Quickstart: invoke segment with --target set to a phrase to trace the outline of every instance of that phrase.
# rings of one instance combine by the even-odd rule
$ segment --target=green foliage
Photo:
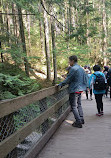
[[[12,98],[18,96],[22,96],[22,95],[30,93],[39,89],[39,85],[32,80],[28,78],[23,78],[21,79],[20,75],[14,76],[7,75],[0,73],[0,83],[1,87],[0,85],[1,93],[1,99],[5,99]]]
[[[32,104],[31,104],[19,110],[14,116],[14,121],[16,130],[17,130],[25,125],[36,117],[40,114],[40,110],[38,104],[36,107],[36,103]]]
[[[83,66],[87,64],[91,64],[89,62],[89,54],[91,51],[88,47],[87,45],[78,45],[78,43],[74,41],[76,40],[73,38],[67,41],[64,41],[66,40],[62,37],[58,36],[58,38],[56,42],[57,44],[57,48],[56,52],[57,56],[57,62],[58,70],[63,70],[64,68],[64,71],[67,66],[68,68],[68,57],[72,55],[77,55],[79,60],[79,64]]]
[[[14,25],[13,18],[19,20],[18,16],[15,17],[11,15],[9,17],[10,24],[10,28],[7,28],[7,15],[3,18],[4,24],[0,26],[0,27],[5,29],[0,35],[0,39],[2,43],[2,49],[0,50],[3,54],[4,60],[4,64],[0,65],[0,71],[2,79],[4,82],[3,86],[4,90],[1,98],[11,98],[29,93],[38,89],[38,83],[34,80],[32,80],[26,77],[25,72],[20,69],[20,68],[24,69],[24,57],[26,57],[31,66],[46,72],[46,58],[42,49],[42,46],[45,47],[44,28],[44,11],[42,5],[40,9],[40,0],[4,0],[2,7],[3,12],[6,12],[6,8],[8,3],[8,8],[10,13],[12,10],[12,1],[15,5],[15,11],[17,11],[17,6],[21,7],[22,13],[27,14],[31,13],[36,15],[31,15],[29,16],[23,15],[23,20],[25,37],[26,47],[27,51],[25,55],[22,49],[23,43],[21,43],[20,32],[20,28],[14,29]],[[103,55],[102,51],[103,45],[103,40],[106,35],[103,31],[103,5],[101,1],[75,0],[45,0],[45,7],[49,14],[52,14],[58,19],[53,21],[55,25],[56,43],[55,42],[56,47],[55,52],[57,56],[57,63],[58,73],[61,74],[61,70],[65,70],[68,65],[68,57],[73,54],[78,56],[79,60],[79,64],[83,66],[88,64],[92,65],[96,63],[103,65]],[[106,39],[108,48],[107,53],[109,61],[109,66],[111,59],[110,55],[111,39],[111,0],[106,0],[105,4],[106,18],[106,25],[108,34]],[[53,62],[51,34],[51,22],[52,16],[48,15],[49,37],[49,44],[51,65],[51,69],[53,72]],[[29,37],[29,22],[30,24],[30,40]],[[63,28],[62,23],[64,26]],[[17,33],[14,32],[17,31]]]
[[[27,76],[26,78],[25,72],[18,68],[17,66],[15,67],[10,64],[7,64],[7,66],[3,67],[3,65],[0,65],[0,71],[1,69],[0,78],[0,99],[6,99],[15,98],[15,97],[24,95],[35,91],[41,88],[40,84],[38,84],[36,80],[28,78]],[[6,67],[9,66],[8,68]]]
[[[0,90],[0,100],[2,100],[3,98],[3,100],[7,99],[11,99],[17,97],[17,96],[12,94],[12,93],[8,91],[4,91]]]

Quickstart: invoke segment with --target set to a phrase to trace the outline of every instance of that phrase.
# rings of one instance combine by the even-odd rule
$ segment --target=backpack
[[[93,74],[97,77],[96,78],[94,82],[94,90],[105,90],[106,89],[106,85],[104,76],[100,75],[102,74],[95,75],[97,74]]]

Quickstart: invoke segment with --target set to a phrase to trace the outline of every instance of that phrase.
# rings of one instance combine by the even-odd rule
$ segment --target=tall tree
[[[23,51],[25,57],[24,58],[24,62],[26,75],[29,76],[29,66],[27,58],[27,54],[26,45],[25,39],[24,28],[22,15],[22,11],[20,6],[18,6],[18,13],[19,19],[20,31],[21,39],[22,43]]]
[[[50,40],[49,33],[48,17],[46,12],[44,9],[44,28],[45,42],[45,50],[46,56],[47,70],[47,79],[50,80],[51,80],[51,67],[50,54],[49,41]],[[44,0],[42,0],[43,3],[45,8],[46,8],[46,5]]]
[[[86,17],[86,25],[87,29],[86,32],[87,42],[88,47],[89,45],[89,13],[88,9],[89,5],[89,0],[84,0],[85,7]]]
[[[103,38],[102,49],[104,61],[103,60],[105,66],[106,64],[107,66],[107,55],[106,51],[107,47],[107,28],[106,15],[106,8],[105,4],[106,0],[102,0],[103,9],[102,16],[102,20],[103,34]]]
[[[39,22],[40,34],[41,46],[41,50],[44,58],[45,58],[45,54],[44,41],[44,30],[43,32],[44,28],[44,24],[43,19],[41,13],[43,12],[42,7],[39,3],[38,9],[39,9],[40,16],[39,17]]]
[[[28,41],[29,51],[29,55],[31,52],[31,45],[30,32],[30,24],[31,18],[30,20],[30,15],[28,13],[27,18],[27,27],[28,37]]]
[[[51,29],[52,43],[52,48],[53,58],[53,62],[54,76],[54,81],[53,79],[55,85],[57,81],[57,68],[56,55],[56,51],[55,38],[55,26],[53,18],[51,20]]]
[[[8,5],[7,3],[6,9],[7,15],[6,17],[7,21],[6,19],[7,29],[7,34],[8,46],[10,45],[10,16],[8,15],[9,11]]]
[[[12,11],[13,17],[12,15],[13,24],[13,28],[14,36],[16,36],[16,21],[15,10],[15,6],[13,2],[12,4]]]
[[[1,12],[0,17],[0,27],[2,33],[4,30],[3,22],[2,11],[2,5],[3,5],[1,0],[0,1],[0,14]]]

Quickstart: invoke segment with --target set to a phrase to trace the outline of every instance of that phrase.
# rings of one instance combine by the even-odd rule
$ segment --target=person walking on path
[[[89,87],[93,85],[93,93],[95,94],[95,98],[97,106],[98,113],[95,115],[99,116],[104,115],[103,108],[103,104],[102,97],[103,99],[103,94],[105,94],[106,84],[106,79],[104,73],[100,72],[100,70],[101,70],[99,65],[95,65],[93,68],[94,72],[95,73],[91,75],[89,82]]]
[[[58,85],[58,86],[62,87],[66,85],[67,84],[69,84],[69,99],[72,111],[74,115],[76,121],[71,125],[74,127],[82,128],[82,124],[84,124],[84,120],[83,111],[81,104],[81,93],[86,90],[86,87],[87,81],[85,72],[82,67],[77,64],[78,58],[77,60],[77,56],[73,55],[75,56],[70,56],[69,59],[69,63],[71,67],[68,74],[66,79]]]
[[[110,68],[106,76],[107,81],[108,85],[110,88],[110,100],[111,98],[111,68]]]
[[[107,80],[107,76],[109,68],[108,66],[104,66],[104,68],[103,72]],[[105,94],[107,98],[109,87],[109,85],[107,83],[106,87],[106,91]]]
[[[89,69],[85,69],[87,79],[87,83],[86,94],[86,99],[88,100],[89,99],[88,94],[90,89],[90,100],[94,100],[92,98],[92,87],[89,88],[89,80],[91,75]]]
[[[90,89],[90,100],[94,100],[92,98],[93,89],[92,91],[92,86],[88,89]],[[90,66],[88,66],[88,70],[91,72],[88,74],[89,78],[89,80],[92,73]],[[88,82],[89,82],[89,81],[88,80]]]

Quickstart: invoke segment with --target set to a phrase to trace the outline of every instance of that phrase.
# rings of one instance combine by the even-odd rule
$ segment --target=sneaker
[[[83,118],[81,121],[82,124],[85,124],[85,122]]]
[[[74,122],[72,125],[73,127],[82,128],[82,124],[80,123]]]
[[[101,114],[97,113],[96,116],[101,116]]]
[[[101,111],[101,115],[104,115],[104,113],[105,112]]]
[[[93,100],[91,96],[90,99],[91,100]]]

